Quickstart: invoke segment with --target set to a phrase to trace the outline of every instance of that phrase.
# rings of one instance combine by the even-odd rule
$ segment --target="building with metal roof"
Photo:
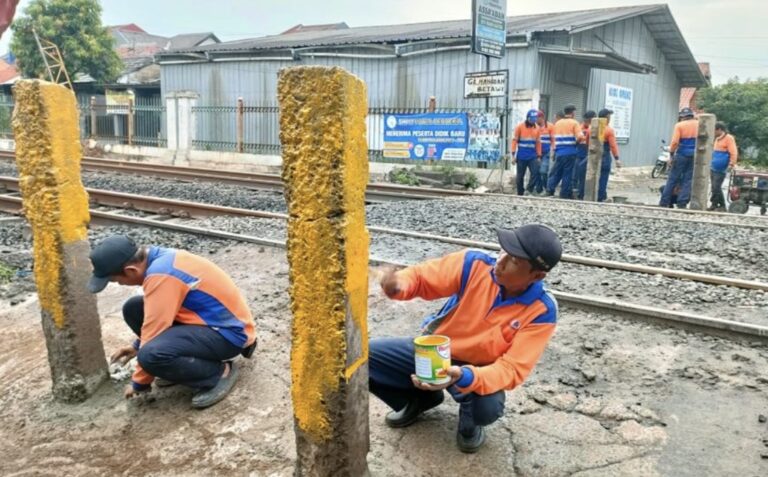
[[[155,57],[161,68],[161,87],[164,94],[182,91],[198,95],[198,105],[209,107],[233,105],[239,97],[252,106],[275,106],[277,73],[281,68],[298,65],[330,65],[342,67],[364,79],[367,85],[371,112],[369,119],[369,148],[375,153],[380,147],[381,111],[423,110],[434,95],[439,109],[477,110],[486,106],[484,101],[464,97],[464,74],[486,70],[507,70],[509,79],[508,96],[490,99],[488,106],[506,115],[507,130],[511,129],[523,110],[533,106],[544,110],[550,118],[568,103],[576,104],[579,112],[613,105],[612,92],[620,91],[623,99],[629,98],[629,111],[623,109],[620,127],[625,131],[621,156],[628,165],[651,165],[661,139],[668,138],[675,120],[682,87],[703,87],[709,83],[700,70],[667,5],[661,4],[598,9],[508,17],[505,57],[487,59],[470,51],[472,21],[464,20],[334,29],[313,29],[263,37],[158,52]],[[234,125],[213,125],[201,117],[196,123],[198,140],[223,141],[213,135],[232,136]],[[246,133],[253,144],[278,144],[277,129],[256,120]]]

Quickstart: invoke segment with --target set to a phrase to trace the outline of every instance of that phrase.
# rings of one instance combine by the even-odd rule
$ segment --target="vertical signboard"
[[[615,131],[617,141],[624,143],[628,142],[630,136],[633,100],[633,89],[613,84],[606,83],[606,96],[605,107],[613,111],[611,119],[611,125]]]
[[[469,119],[470,139],[467,154],[467,159],[473,161],[490,162],[499,161],[501,153],[501,122],[498,114],[490,113],[469,113]]]
[[[483,55],[501,58],[505,55],[506,35],[506,0],[473,0],[472,5],[473,9],[472,20],[472,52]]]

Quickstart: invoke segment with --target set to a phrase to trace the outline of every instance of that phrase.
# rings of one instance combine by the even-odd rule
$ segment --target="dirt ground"
[[[383,426],[385,406],[372,397],[370,469],[374,476],[442,476],[448,474],[482,476],[522,475],[635,476],[736,475],[746,477],[768,475],[768,426],[759,416],[768,414],[768,348],[758,343],[739,343],[562,308],[556,336],[526,385],[508,394],[506,415],[488,430],[489,444],[476,455],[462,455],[454,445],[457,405],[448,401],[408,429],[394,430]],[[256,315],[260,347],[254,360],[242,362],[244,372],[233,394],[215,407],[201,411],[190,408],[190,391],[173,387],[135,401],[125,401],[120,394],[125,382],[108,382],[87,402],[76,406],[57,403],[50,397],[50,379],[37,302],[34,298],[12,308],[0,301],[0,476],[183,475],[292,476],[295,450],[289,387],[290,314],[287,290],[287,264],[282,250],[239,245],[213,257],[242,288]],[[371,336],[413,335],[422,317],[440,304],[418,301],[403,303],[386,300],[371,282],[369,318]],[[136,291],[111,285],[99,298],[104,344],[108,353],[132,339],[120,316],[121,302]]]

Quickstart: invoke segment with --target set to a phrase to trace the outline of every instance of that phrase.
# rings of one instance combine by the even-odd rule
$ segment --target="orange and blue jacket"
[[[698,119],[690,119],[676,123],[670,145],[670,149],[671,153],[687,157],[693,157],[695,153],[696,139],[698,132]]]
[[[542,153],[542,145],[540,139],[540,129],[537,124],[529,125],[526,121],[522,121],[515,129],[511,146],[511,152],[516,155],[516,160],[525,161],[541,157]]]
[[[397,272],[398,292],[390,297],[399,300],[449,298],[439,312],[426,318],[422,324],[424,334],[437,334],[451,337],[451,359],[468,364],[462,367],[462,377],[456,384],[462,393],[474,392],[481,395],[491,394],[503,389],[512,390],[525,380],[539,360],[555,329],[557,317],[557,304],[553,296],[546,290],[542,281],[535,282],[521,295],[504,297],[503,288],[496,280],[494,273],[496,259],[482,252],[465,250],[419,264]]]
[[[613,158],[619,160],[619,151],[615,133],[615,131],[610,125],[606,125],[604,132],[603,155],[604,159],[608,154],[612,154]]]
[[[140,347],[150,342],[174,324],[207,326],[219,333],[235,346],[245,348],[254,342],[256,337],[253,318],[244,298],[230,277],[216,265],[208,260],[185,251],[150,246],[148,253],[148,266],[142,286],[144,291],[144,320],[139,341],[134,345]],[[154,378],[137,364],[132,380],[134,389],[146,389]]]
[[[556,122],[553,129],[555,150],[555,158],[573,155],[577,155],[577,144],[585,141],[580,123],[572,118],[565,118]]]
[[[548,156],[552,148],[552,141],[554,137],[554,125],[548,121],[543,125],[539,126],[540,130],[540,139],[542,151],[542,156]]]
[[[711,163],[711,170],[717,172],[721,173],[726,171],[728,167],[733,167],[737,164],[738,154],[737,146],[733,136],[729,134],[725,134],[715,139],[714,144],[713,156]]]

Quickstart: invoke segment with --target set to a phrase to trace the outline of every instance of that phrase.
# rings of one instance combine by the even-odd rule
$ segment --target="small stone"
[[[573,410],[577,412],[589,416],[593,416],[599,414],[604,406],[603,402],[601,400],[594,398],[587,398],[580,402]]]
[[[575,407],[577,403],[577,399],[575,395],[571,393],[562,393],[554,396],[548,399],[549,404],[556,409],[563,411],[571,411]]]
[[[592,382],[596,380],[597,374],[595,371],[587,369],[588,370],[581,370],[581,372],[584,377],[587,381]]]
[[[761,423],[766,423],[768,420],[768,419],[764,414],[763,416],[762,414],[758,416],[758,422]]]
[[[522,415],[526,415],[535,413],[541,410],[541,406],[531,399],[526,399],[523,403],[518,409],[518,413]]]
[[[600,416],[607,419],[611,419],[619,421],[623,421],[627,420],[636,419],[637,415],[633,412],[626,408],[623,404],[617,403],[611,403],[604,408],[600,413]]]
[[[588,351],[593,351],[595,348],[595,344],[591,342],[587,342],[582,345],[582,348]]]

